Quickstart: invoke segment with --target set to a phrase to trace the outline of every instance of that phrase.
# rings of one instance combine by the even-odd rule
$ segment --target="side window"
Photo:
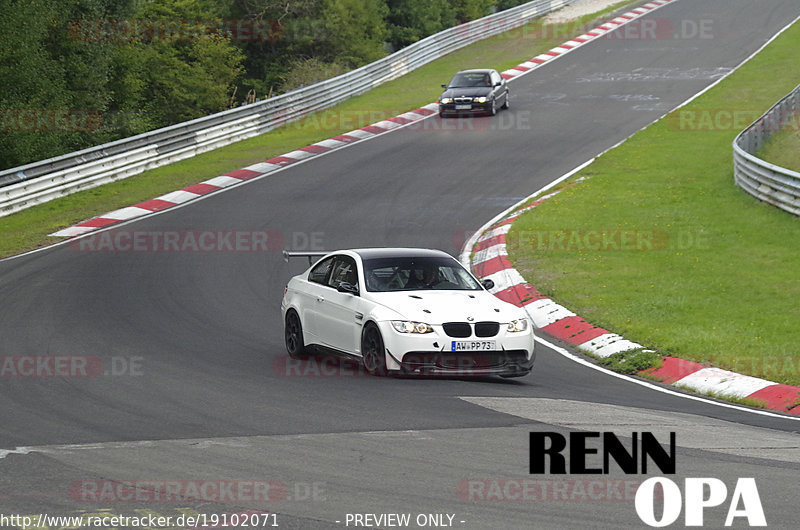
[[[495,85],[498,83],[499,83],[503,80],[502,79],[498,73],[494,72],[493,71],[491,75],[492,79],[492,84]]]
[[[334,288],[338,288],[339,284],[343,282],[347,282],[354,286],[358,286],[358,276],[355,261],[351,258],[347,256],[337,256],[335,261],[328,285]]]
[[[325,285],[330,270],[333,263],[333,257],[330,257],[319,263],[313,267],[309,274],[308,279],[309,281]]]

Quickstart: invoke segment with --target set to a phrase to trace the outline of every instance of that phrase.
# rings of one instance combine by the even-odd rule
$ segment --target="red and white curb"
[[[335,150],[356,142],[383,134],[402,126],[422,120],[438,112],[438,103],[431,103],[420,108],[343,134],[232,172],[138,204],[113,211],[50,234],[55,237],[75,237],[99,229],[173,207],[227,187],[268,174],[288,165]],[[628,12],[548,51],[501,73],[505,79],[511,79],[530,72],[553,60],[610,32],[656,9],[677,0],[655,0]]]
[[[600,357],[607,357],[616,353],[644,347],[608,330],[595,326],[566,308],[545,297],[516,270],[508,258],[506,239],[512,224],[520,215],[536,207],[546,200],[558,194],[560,190],[542,196],[531,202],[529,198],[522,201],[522,207],[512,207],[511,212],[503,214],[491,221],[466,243],[460,260],[472,269],[475,275],[482,279],[490,278],[494,283],[491,292],[500,299],[525,309],[536,328],[575,347],[579,350]],[[654,370],[646,370],[639,373],[669,384],[703,393],[740,398],[750,398],[762,401],[766,408],[800,416],[800,387],[781,384],[672,357],[663,357],[662,366]],[[556,182],[570,176],[587,165],[586,164]]]
[[[241,183],[270,173],[299,161],[311,158],[390,131],[401,126],[419,121],[437,112],[439,108],[435,102],[420,108],[307,146],[264,161],[141,203],[110,212],[49,235],[59,237],[73,237],[118,223],[146,215],[190,201],[232,185]]]
[[[624,25],[654,10],[677,0],[655,0],[623,14],[593,29],[529,60],[501,73],[505,79],[510,79],[527,73],[560,56],[584,45],[611,32]]]

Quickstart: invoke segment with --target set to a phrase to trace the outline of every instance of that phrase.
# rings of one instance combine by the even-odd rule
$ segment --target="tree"
[[[229,13],[230,4],[216,0],[72,0],[68,2],[53,2],[45,0],[0,0],[0,163],[5,169],[227,109],[232,84],[242,72],[242,53],[224,32],[216,31],[217,23]],[[126,33],[124,21],[152,28],[166,22],[182,28],[176,35],[158,31]],[[197,19],[208,23],[213,29],[192,33],[192,26]]]
[[[155,31],[151,38],[143,37],[126,44],[118,53],[119,61],[129,69],[127,74],[121,68],[118,74],[124,76],[124,81],[116,87],[126,92],[116,99],[120,103],[132,100],[145,109],[146,122],[161,126],[173,124],[224,110],[227,106],[234,82],[242,73],[243,53],[230,39],[238,37],[225,33],[224,17],[228,14],[224,3],[207,0],[154,0],[142,5],[135,15],[152,23],[154,28],[163,28],[165,24],[173,24],[174,31]]]
[[[273,30],[267,39],[255,39],[237,44],[245,55],[244,66],[247,74],[241,81],[239,93],[243,94],[253,89],[259,97],[286,89],[288,77],[293,77],[289,72],[295,64],[302,70],[302,63],[313,57],[315,40],[324,32],[320,15],[323,0],[235,0],[230,15],[233,19],[255,20],[270,26]],[[325,60],[314,58],[318,64],[327,64]]]
[[[258,98],[317,82],[382,58],[389,47],[400,48],[460,22],[487,15],[494,6],[509,7],[521,0],[68,0],[0,0],[0,165],[12,167],[214,113],[228,107],[235,86],[241,99],[253,88]],[[92,112],[103,119],[90,123],[54,122],[53,114]],[[268,30],[249,34],[228,31],[230,23],[252,24]]]
[[[389,12],[384,0],[324,0],[320,17],[323,22],[324,33],[318,35],[315,45],[315,55],[325,57],[331,62],[338,61],[352,67],[356,67],[377,60],[385,55],[384,42],[388,35],[385,19]]]
[[[455,21],[455,12],[450,6],[447,0],[388,0],[389,13],[387,20],[390,32],[390,42],[396,50],[454,25]]]
[[[107,17],[124,11],[130,3],[111,0],[75,0],[71,2],[49,2],[45,0],[1,0],[0,5],[0,106],[3,124],[0,128],[0,163],[5,169],[84,147],[103,135],[97,128],[102,121],[85,122],[86,115],[101,116],[109,104],[109,97],[105,90],[111,68],[111,62],[106,45],[81,41],[70,30],[70,22],[81,17]]]
[[[451,7],[454,11],[457,21],[461,23],[479,18],[490,14],[490,8],[496,3],[495,0],[448,0]]]

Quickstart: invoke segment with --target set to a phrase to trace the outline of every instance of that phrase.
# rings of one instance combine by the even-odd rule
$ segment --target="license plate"
[[[451,341],[451,351],[491,351],[496,350],[495,341]]]
[[[472,106],[473,105],[455,105],[455,110],[471,110]]]

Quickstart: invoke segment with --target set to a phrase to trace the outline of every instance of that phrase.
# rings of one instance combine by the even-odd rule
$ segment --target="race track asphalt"
[[[290,364],[285,355],[279,305],[287,279],[304,268],[303,262],[286,264],[277,250],[262,252],[93,252],[65,244],[0,263],[0,329],[2,356],[88,356],[123,374],[92,377],[5,377],[0,380],[0,448],[39,447],[0,457],[0,513],[67,513],[90,508],[176,510],[176,504],[86,504],[65,493],[75,481],[102,479],[131,480],[275,478],[287,484],[324,482],[326,500],[286,500],[267,507],[283,514],[286,527],[331,527],[348,512],[458,512],[463,528],[524,527],[536,517],[542,527],[641,526],[630,503],[475,503],[458,497],[457,484],[475,477],[527,477],[527,433],[532,430],[570,430],[570,424],[532,414],[555,398],[573,404],[574,424],[586,424],[600,409],[612,412],[594,430],[625,430],[622,411],[650,411],[653,424],[635,423],[640,431],[687,420],[713,440],[721,431],[755,452],[736,453],[724,444],[701,447],[679,445],[679,476],[718,476],[732,485],[739,476],[757,476],[770,526],[790,525],[798,517],[796,502],[786,494],[796,487],[798,422],[725,408],[654,391],[586,368],[542,346],[532,375],[518,380],[384,379],[361,376],[352,364],[329,359],[319,361],[326,376],[315,376],[313,366]],[[437,117],[314,159],[193,203],[114,229],[158,233],[173,231],[269,231],[283,247],[326,249],[374,246],[436,247],[457,255],[466,236],[502,210],[638,130],[726,74],[800,13],[800,4],[792,0],[680,0],[647,16],[662,27],[681,28],[701,23],[711,31],[696,38],[603,38],[511,82],[512,108],[493,117],[442,121]],[[461,398],[532,398],[525,412],[506,413]],[[254,506],[240,498],[236,506]]]

